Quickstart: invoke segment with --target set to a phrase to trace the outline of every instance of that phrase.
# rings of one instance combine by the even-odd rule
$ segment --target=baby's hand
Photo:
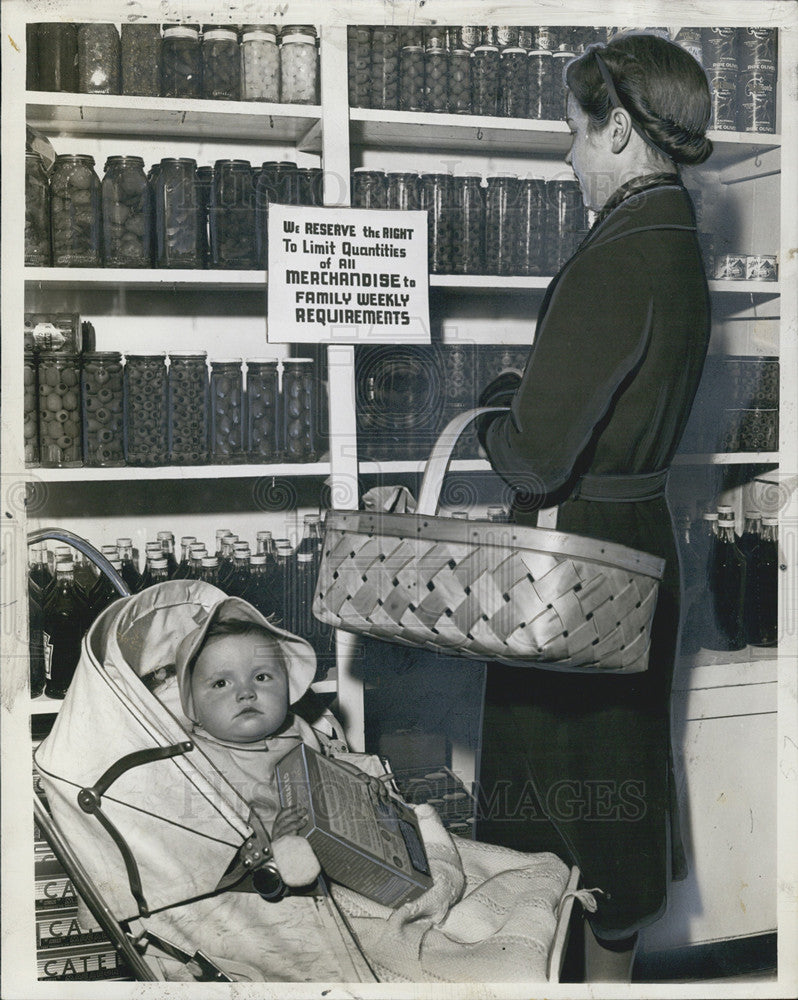
[[[282,808],[275,818],[272,830],[272,840],[275,840],[282,836],[298,833],[301,828],[307,823],[308,818],[307,814],[303,808],[296,806]]]

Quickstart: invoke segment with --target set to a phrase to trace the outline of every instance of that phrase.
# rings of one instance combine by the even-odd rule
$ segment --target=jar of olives
[[[196,160],[188,158],[163,158],[155,178],[155,208],[157,260],[159,267],[197,268],[202,265],[203,238],[196,178]]]
[[[427,211],[428,253],[429,269],[431,273],[442,274],[451,272],[451,254],[452,242],[451,227],[453,196],[453,175],[441,173],[423,174],[421,180],[421,191],[420,208]]]
[[[488,177],[486,197],[486,222],[485,271],[490,274],[508,275],[513,273],[513,250],[515,239],[518,180],[516,175],[505,174]]]
[[[168,455],[167,442],[168,423],[167,400],[167,372],[165,354],[144,355],[126,354],[124,370],[125,392],[125,451],[127,464],[137,466],[157,466],[166,464]]]
[[[470,114],[472,110],[471,77],[472,58],[471,53],[468,49],[453,49],[450,54],[448,100],[449,112],[456,114]]]
[[[573,180],[553,180],[546,183],[546,232],[546,267],[550,273],[556,273],[574,253],[585,234],[586,226],[586,214],[578,182]]]
[[[96,267],[100,265],[101,199],[100,182],[94,170],[94,158],[86,154],[58,154],[54,164],[50,181],[52,252],[54,266],[74,266]]]
[[[451,258],[451,271],[456,274],[479,274],[484,272],[485,206],[481,175],[477,174],[453,177],[452,241]]]
[[[550,120],[553,101],[552,97],[554,89],[553,66],[553,56],[550,51],[542,49],[530,51],[527,56],[528,66],[528,106],[527,113],[530,118],[538,120]]]
[[[247,361],[246,418],[246,448],[249,461],[253,463],[278,461],[280,457],[278,446],[278,364],[276,360],[256,359]]]
[[[201,50],[202,54],[202,82],[201,91],[203,99],[238,100],[240,96],[240,84],[241,62],[237,30],[233,27],[225,26],[204,25],[203,30]]]
[[[371,27],[357,25],[348,27],[348,75],[349,103],[350,107],[370,107],[371,89],[371,50],[372,44]]]
[[[40,463],[39,440],[39,407],[38,376],[36,356],[31,352],[25,352],[24,357],[23,381],[24,453],[26,466],[36,466]]]
[[[449,63],[449,52],[447,48],[433,47],[427,49],[425,53],[425,108],[427,112],[444,113],[448,111]]]
[[[78,89],[80,93],[113,94],[120,94],[120,40],[118,31],[115,25],[110,23],[82,23],[78,30]]]
[[[162,62],[162,96],[172,98],[199,98],[201,94],[201,56],[199,26],[194,23],[184,25],[163,25]]]
[[[280,40],[281,82],[281,100],[286,103],[299,104],[316,104],[318,100],[318,54],[316,46],[316,32],[314,27],[309,25],[285,26],[281,32]]]
[[[105,265],[111,267],[149,267],[152,263],[153,242],[152,237],[152,218],[150,192],[144,170],[144,160],[138,156],[112,156],[107,159],[101,190]]]
[[[73,354],[42,352],[39,356],[39,448],[41,465],[45,467],[73,468],[82,466],[81,419],[80,356]]]
[[[533,178],[519,179],[515,229],[516,241],[514,250],[513,273],[520,275],[540,275],[544,273],[546,212],[546,185],[544,180]]]
[[[120,353],[114,352],[84,352],[81,375],[83,428],[83,457],[85,465],[95,467],[119,467],[125,464],[124,451],[123,372]]]
[[[575,57],[572,50],[558,50],[552,54],[553,67],[552,72],[552,84],[549,116],[550,120],[560,120],[565,117],[566,109],[566,91],[563,79],[563,73],[565,66]]]
[[[162,38],[159,24],[149,23],[125,23],[121,24],[121,91],[123,95],[159,97],[161,93],[162,56]]]
[[[24,261],[26,265],[37,266],[48,266],[51,262],[50,233],[50,193],[48,180],[41,157],[35,152],[27,151],[25,158],[25,216]]]
[[[425,56],[424,49],[420,46],[406,46],[401,49],[400,58],[400,75],[399,106],[402,110],[411,111],[423,111],[425,106]]]
[[[245,425],[243,401],[243,376],[241,359],[211,361],[210,388],[210,422],[209,435],[210,459],[213,463],[224,464],[243,462],[245,458]]]
[[[78,82],[77,25],[68,21],[41,22],[38,27],[38,86],[42,91],[77,92]]]
[[[182,465],[205,464],[208,457],[208,379],[205,353],[181,353],[170,353],[168,384],[168,428],[169,460],[171,464]]]
[[[387,187],[385,171],[361,167],[353,169],[352,178],[352,206],[359,208],[382,209],[387,208]]]
[[[381,26],[372,28],[371,95],[371,107],[379,109],[397,109],[399,94],[399,61],[400,49],[398,28],[391,26]]]
[[[197,205],[198,209],[200,229],[200,255],[201,267],[209,267],[210,251],[209,211],[214,172],[214,167],[207,165],[197,167],[196,172]]]
[[[242,30],[241,41],[241,99],[246,101],[275,102],[280,102],[280,52],[277,42],[277,34],[275,25],[245,25]]]
[[[25,45],[26,67],[26,76],[25,89],[28,91],[35,91],[40,89],[39,84],[38,52],[39,38],[38,32],[39,28],[39,23],[28,23],[26,26],[26,40]]]
[[[278,161],[268,161],[263,163],[257,179],[255,194],[255,225],[257,264],[259,268],[264,269],[268,268],[268,227],[269,207],[271,203],[278,202]]]
[[[324,179],[322,169],[313,167],[299,167],[297,171],[298,191],[298,204],[305,206],[323,206],[323,189]]]
[[[496,46],[484,45],[473,49],[472,74],[472,110],[475,115],[484,116],[494,116],[498,114],[499,83],[499,75],[500,61],[499,50]]]
[[[209,219],[211,266],[215,268],[236,269],[251,269],[257,267],[257,254],[255,234],[255,190],[252,183],[251,166],[247,160],[232,159],[215,161],[209,209]]]
[[[299,174],[297,164],[292,161],[278,161],[275,166],[274,175],[276,190],[276,201],[282,204],[296,205],[300,204]]]
[[[318,457],[317,424],[319,413],[319,394],[317,381],[313,372],[314,362],[309,358],[292,358],[283,361],[282,394],[282,449],[285,462],[315,462]]]
[[[386,174],[387,182],[387,194],[386,205],[387,209],[410,210],[418,210],[420,206],[420,177],[417,173],[405,171],[391,171]]]
[[[503,48],[500,58],[500,80],[501,112],[502,116],[518,118],[526,117],[528,108],[528,59],[527,50],[519,47]]]

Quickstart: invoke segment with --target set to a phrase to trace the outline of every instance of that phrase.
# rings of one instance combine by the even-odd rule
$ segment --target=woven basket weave
[[[554,530],[434,516],[446,467],[459,432],[484,409],[459,416],[445,428],[427,466],[416,514],[352,511],[327,513],[322,560],[312,609],[317,617],[335,627],[381,639],[456,655],[554,670],[635,673],[647,669],[650,632],[664,562],[659,558],[624,546]]]

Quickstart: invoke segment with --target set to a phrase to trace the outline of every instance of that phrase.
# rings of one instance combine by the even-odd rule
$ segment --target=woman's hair
[[[608,70],[621,104],[656,147],[675,162],[688,165],[704,163],[714,147],[705,134],[711,115],[711,99],[708,81],[702,66],[682,47],[658,35],[642,33],[629,33],[617,36],[606,45],[592,45],[565,67],[564,78],[565,84],[588,117],[590,128],[600,128],[607,124],[613,103],[596,58],[597,53]]]

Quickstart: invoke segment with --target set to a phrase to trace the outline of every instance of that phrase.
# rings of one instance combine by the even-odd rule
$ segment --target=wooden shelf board
[[[35,468],[27,470],[28,480],[55,483],[64,482],[97,483],[113,481],[124,481],[134,479],[138,481],[211,479],[328,476],[330,472],[329,462],[316,463],[215,465],[140,467],[127,466],[112,468],[97,468],[81,467],[73,469],[45,468]]]
[[[680,465],[729,465],[752,464],[778,464],[780,459],[779,452],[735,452],[733,453],[678,454],[674,457],[673,464]]]
[[[180,289],[202,291],[216,290],[223,291],[241,290],[266,291],[267,273],[262,270],[235,270],[169,269],[33,267],[25,267],[25,281],[28,286],[39,284],[54,288],[83,288],[120,287],[169,292]]]
[[[749,464],[779,464],[779,453],[740,452],[734,453],[700,454],[677,454],[674,459],[674,464],[683,465],[726,465]],[[360,473],[365,475],[406,474],[423,474],[426,463],[424,460],[397,460],[375,461],[361,461],[359,468]],[[450,462],[449,470],[453,472],[482,472],[491,471],[491,465],[484,459],[461,459]]]

